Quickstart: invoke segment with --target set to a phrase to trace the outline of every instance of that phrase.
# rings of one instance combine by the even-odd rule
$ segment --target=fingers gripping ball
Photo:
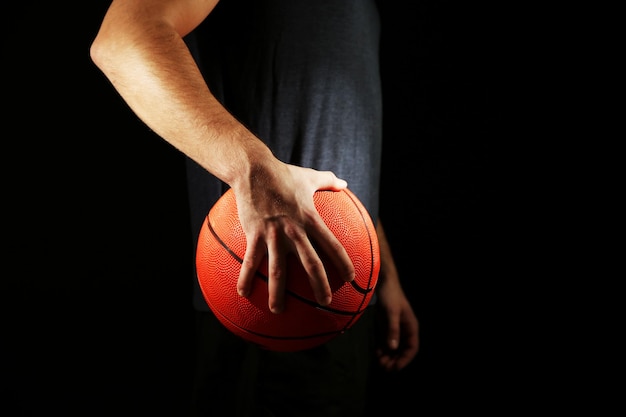
[[[330,305],[323,307],[317,304],[304,269],[296,257],[288,259],[285,310],[277,315],[268,309],[267,262],[263,261],[256,274],[253,293],[247,298],[239,296],[236,289],[239,273],[246,248],[246,240],[238,216],[234,192],[230,188],[213,206],[205,219],[199,234],[196,256],[197,275],[204,298],[221,323],[233,333],[248,341],[270,350],[279,351],[295,351],[311,348],[331,340],[351,327],[362,315],[373,295],[378,278],[380,262],[378,241],[374,224],[364,206],[352,192],[346,189],[339,191],[317,191],[314,196],[316,208],[329,228],[343,245],[351,258],[356,272],[354,282],[347,283],[340,279],[331,263],[320,253],[325,265],[333,297]]]

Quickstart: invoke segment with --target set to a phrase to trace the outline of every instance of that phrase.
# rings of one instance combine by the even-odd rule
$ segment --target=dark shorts
[[[192,415],[197,416],[238,417],[264,416],[287,417],[311,416],[320,417],[353,417],[365,415],[369,377],[374,361],[374,306],[370,306],[356,324],[349,330],[322,346],[299,352],[273,352],[262,349],[241,340],[224,328],[210,312],[197,312],[197,356]]]

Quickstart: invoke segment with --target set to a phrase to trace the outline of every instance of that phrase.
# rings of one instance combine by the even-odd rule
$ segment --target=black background
[[[193,337],[189,269],[192,262],[182,155],[140,123],[89,59],[89,48],[109,1],[92,1],[72,3],[30,2],[6,10],[2,47],[4,192],[5,243],[2,291],[5,353],[2,358],[3,394],[16,417],[54,412],[87,415],[185,415],[193,360]],[[490,398],[505,395],[509,387],[503,375],[511,340],[504,336],[510,320],[505,311],[511,297],[512,266],[505,263],[509,244],[501,238],[511,219],[506,219],[499,148],[507,136],[500,119],[507,109],[502,98],[509,87],[503,74],[501,29],[491,17],[499,11],[442,1],[383,3],[383,68],[385,123],[382,215],[404,285],[421,323],[421,350],[414,362],[398,376],[382,378],[380,400],[400,397],[387,405],[386,413],[411,408],[418,413],[433,408],[483,411],[494,406]]]

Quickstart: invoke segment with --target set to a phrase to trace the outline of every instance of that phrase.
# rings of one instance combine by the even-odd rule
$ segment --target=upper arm
[[[90,55],[93,61],[102,69],[119,68],[119,60],[128,59],[124,52],[131,51],[136,57],[136,51],[143,49],[155,51],[155,41],[161,45],[167,45],[161,40],[172,40],[174,35],[182,38],[197,27],[211,12],[220,0],[113,0],[105,14],[98,32],[90,48]]]
[[[113,0],[104,18],[101,30],[105,30],[109,27],[118,29],[122,26],[130,25],[155,24],[166,24],[171,26],[182,38],[199,25],[209,14],[220,0]]]

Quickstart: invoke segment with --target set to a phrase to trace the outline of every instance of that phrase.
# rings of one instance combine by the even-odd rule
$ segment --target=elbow
[[[127,57],[128,52],[119,46],[124,44],[116,36],[112,36],[108,33],[104,33],[100,32],[92,42],[89,48],[89,56],[91,60],[95,65],[107,78],[111,79],[119,70],[123,65],[124,61]]]
[[[89,56],[92,62],[102,71],[106,74],[110,71],[115,69],[117,64],[123,59],[131,38],[126,27],[118,24],[114,25],[110,23],[103,23],[89,47]]]
[[[109,51],[107,44],[99,34],[91,44],[89,50],[89,55],[91,60],[96,66],[102,70],[105,66],[107,56],[110,56]]]

